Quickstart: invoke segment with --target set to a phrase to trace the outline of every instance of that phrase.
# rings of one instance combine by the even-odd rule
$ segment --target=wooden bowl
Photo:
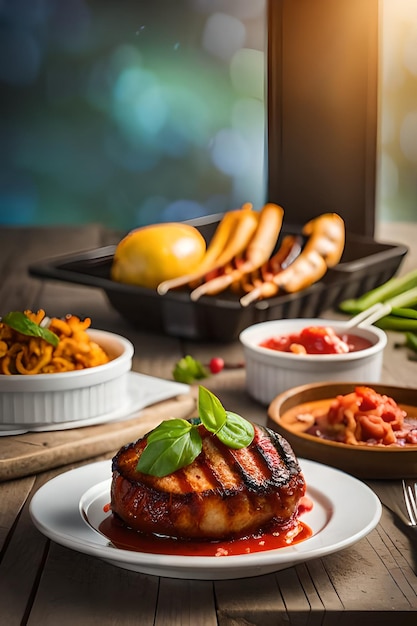
[[[268,427],[279,432],[291,445],[296,455],[338,468],[359,478],[384,479],[413,478],[417,476],[417,445],[395,446],[383,446],[352,445],[321,439],[303,431],[308,428],[308,424],[291,421],[289,411],[298,405],[319,400],[333,399],[338,395],[344,395],[353,391],[356,386],[369,386],[379,393],[392,397],[401,406],[416,407],[414,415],[417,419],[417,389],[370,383],[328,382],[300,386],[287,390],[274,398],[268,408]]]

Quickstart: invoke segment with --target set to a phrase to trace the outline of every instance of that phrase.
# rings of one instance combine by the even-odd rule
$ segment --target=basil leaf
[[[179,469],[192,463],[201,451],[202,447],[202,441],[197,428],[185,420],[181,419],[174,419],[161,423],[157,428],[152,431],[148,437],[147,444],[140,458],[136,469],[141,472],[158,477],[162,477],[174,472]]]
[[[200,385],[199,389],[198,404],[198,413],[202,423],[203,423],[207,430],[213,433],[217,433],[218,430],[222,428],[226,421],[226,411],[218,398],[214,394],[204,387]]]
[[[179,418],[167,420],[161,423],[153,430],[149,434],[147,438],[147,443],[167,439],[167,437],[175,438],[184,435],[192,429],[192,424],[187,420]]]
[[[210,375],[209,371],[205,368],[201,362],[196,360],[190,355],[185,356],[176,363],[172,373],[175,381],[190,384],[194,382],[194,381],[206,378]]]
[[[199,385],[198,407],[199,417],[191,420],[175,419],[165,421],[149,433],[146,445],[136,467],[137,471],[159,477],[163,477],[192,463],[202,450],[202,440],[198,430],[198,423],[202,423],[208,431],[214,433],[222,443],[231,448],[238,449],[248,446],[253,440],[255,431],[252,424],[237,414],[225,410],[219,399],[211,391]]]
[[[250,422],[235,413],[227,411],[226,413],[227,417],[224,425],[216,434],[219,440],[227,446],[234,449],[238,449],[249,446],[254,437],[254,427]]]
[[[56,347],[59,343],[59,337],[54,333],[45,327],[42,327],[30,320],[23,312],[15,311],[7,314],[2,318],[2,322],[18,332],[27,336],[39,337]]]

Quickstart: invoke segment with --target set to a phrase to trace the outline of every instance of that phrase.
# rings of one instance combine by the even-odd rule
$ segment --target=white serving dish
[[[384,331],[374,326],[350,329],[349,333],[369,340],[373,346],[363,350],[342,354],[314,355],[282,352],[258,346],[261,342],[272,337],[297,332],[309,326],[331,326],[337,334],[345,330],[345,322],[315,318],[300,318],[269,321],[253,325],[241,332],[239,338],[243,346],[246,366],[246,387],[249,394],[257,400],[267,405],[279,394],[293,387],[318,382],[351,380],[364,381],[370,383],[380,381],[383,359],[383,351],[387,343],[387,337]]]
[[[57,423],[83,420],[87,420],[122,408],[124,403],[128,404],[128,375],[131,369],[134,350],[133,345],[124,337],[106,331],[88,330],[89,336],[109,354],[111,360],[105,364],[81,370],[48,374],[0,376],[0,425]]]
[[[302,521],[312,529],[313,536],[294,545],[277,549],[232,556],[188,556],[146,553],[116,548],[97,528],[106,515],[102,505],[109,502],[109,481],[111,477],[111,461],[104,461],[83,466],[62,474],[47,482],[35,493],[30,505],[30,515],[36,527],[46,536],[59,544],[100,559],[120,568],[150,575],[193,580],[227,580],[264,575],[329,555],[353,545],[368,534],[378,524],[382,509],[380,501],[367,485],[346,473],[305,459],[299,459],[307,482],[307,494],[313,502],[312,510],[302,515]]]

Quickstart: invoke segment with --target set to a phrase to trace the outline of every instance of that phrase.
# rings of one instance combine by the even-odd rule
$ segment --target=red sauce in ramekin
[[[363,350],[373,346],[369,340],[354,334],[346,333],[337,334],[332,328],[318,326],[305,328],[298,332],[269,338],[258,344],[262,347],[278,351],[299,354],[341,354]]]

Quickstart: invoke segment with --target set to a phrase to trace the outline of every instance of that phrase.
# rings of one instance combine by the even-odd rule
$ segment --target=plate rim
[[[311,489],[318,489],[314,484],[314,472],[324,473],[344,481],[350,489],[359,488],[368,505],[367,520],[352,534],[345,534],[323,545],[322,534],[326,528],[331,528],[326,532],[334,532],[329,522],[311,538],[291,546],[265,552],[224,557],[159,555],[117,549],[108,545],[108,540],[90,527],[83,518],[79,508],[80,498],[89,488],[111,476],[111,461],[100,461],[82,466],[58,475],[46,483],[34,494],[29,509],[31,518],[35,526],[50,539],[71,549],[94,556],[120,567],[129,569],[132,565],[138,572],[156,568],[162,570],[156,575],[167,576],[175,569],[175,578],[185,578],[188,570],[192,569],[201,575],[214,574],[206,579],[217,579],[215,572],[220,572],[223,578],[227,578],[227,572],[241,568],[249,570],[247,574],[243,573],[239,577],[256,575],[252,570],[265,567],[272,571],[339,551],[354,544],[372,531],[379,522],[382,512],[381,502],[374,492],[362,481],[338,469],[306,459],[299,458],[302,470],[311,476]],[[77,527],[72,535],[65,534],[65,530],[53,528],[45,517],[45,503],[61,515],[66,512],[65,520],[72,517]],[[61,501],[50,497],[50,493],[66,484],[71,486],[71,482],[76,483],[72,485],[73,494],[68,488],[64,490],[66,497]],[[337,519],[341,512],[332,511],[330,519],[335,527],[338,523]],[[330,497],[325,492],[321,491],[325,498]],[[229,577],[236,578],[236,574]]]

